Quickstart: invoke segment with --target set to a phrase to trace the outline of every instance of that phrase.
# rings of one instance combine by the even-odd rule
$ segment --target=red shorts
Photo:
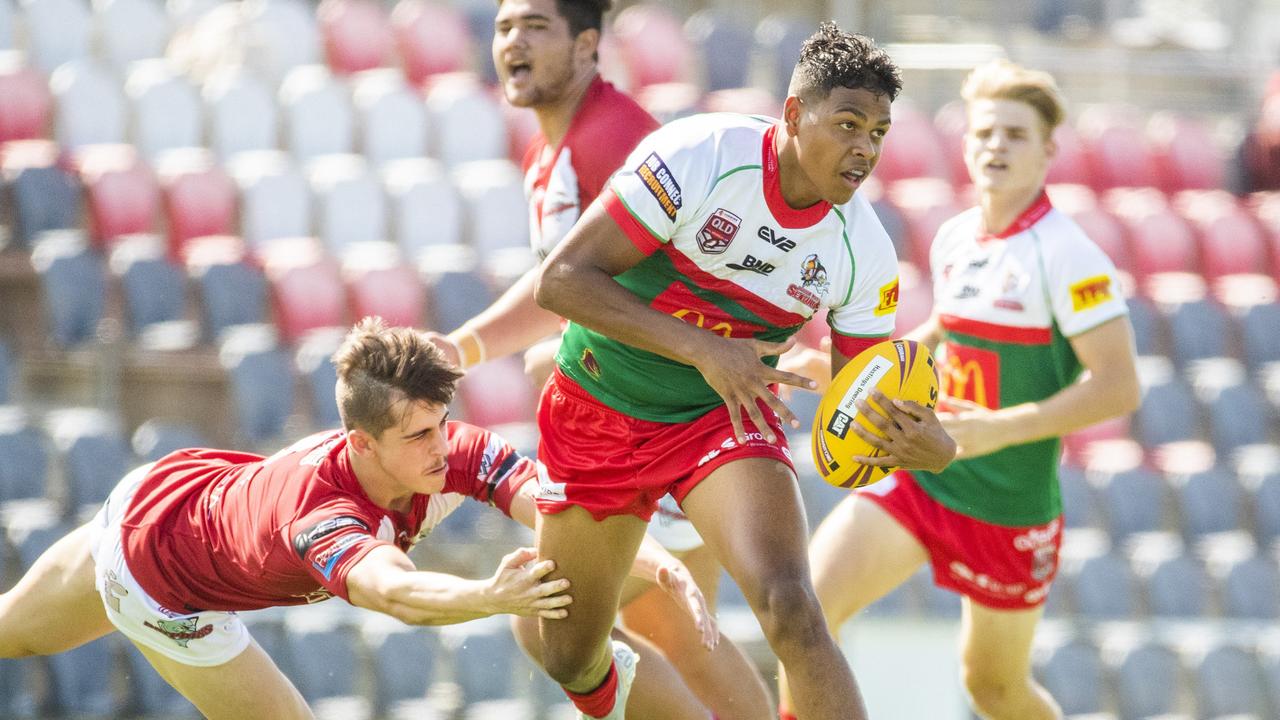
[[[537,412],[540,435],[538,457],[548,472],[541,480],[536,503],[541,514],[555,514],[573,505],[585,508],[597,521],[613,515],[631,514],[648,521],[661,497],[668,492],[679,502],[708,474],[730,460],[759,457],[775,459],[795,471],[779,417],[762,401],[759,405],[778,442],[768,443],[747,416],[742,418],[749,441],[740,445],[735,439],[727,408],[723,405],[688,423],[666,423],[637,419],[608,407],[557,370],[544,388]]]
[[[984,606],[999,609],[1030,609],[1043,604],[1058,569],[1058,556],[1062,538],[1062,518],[1058,517],[1044,525],[1020,527],[994,525],[956,512],[935,501],[921,489],[909,472],[898,471],[880,482],[857,491],[861,498],[873,501],[889,513],[924,545],[931,558],[935,584],[955,591]]]

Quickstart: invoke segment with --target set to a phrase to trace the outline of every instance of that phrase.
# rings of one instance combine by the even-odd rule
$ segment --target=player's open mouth
[[[869,171],[864,169],[856,169],[841,173],[841,176],[852,186],[856,187],[864,180],[869,173]]]
[[[531,65],[526,62],[513,62],[507,64],[507,74],[510,79],[519,80],[525,80],[531,72]]]

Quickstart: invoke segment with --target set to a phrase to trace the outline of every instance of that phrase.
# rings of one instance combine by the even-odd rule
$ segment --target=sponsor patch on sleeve
[[[1098,306],[1109,301],[1113,298],[1112,279],[1109,275],[1104,274],[1088,278],[1071,285],[1070,289],[1072,304],[1073,312],[1081,312]]]
[[[887,315],[894,312],[898,306],[899,298],[899,280],[896,276],[891,282],[881,287],[879,291],[879,303],[874,311],[874,315],[879,316]]]
[[[368,533],[369,527],[362,519],[352,516],[337,516],[322,521],[296,534],[292,543],[295,551],[300,558],[304,558],[315,543],[325,537],[345,528],[356,527]]]
[[[670,220],[675,220],[678,211],[682,206],[682,190],[663,160],[655,153],[651,153],[637,169],[636,173],[647,189],[655,198],[664,212]]]

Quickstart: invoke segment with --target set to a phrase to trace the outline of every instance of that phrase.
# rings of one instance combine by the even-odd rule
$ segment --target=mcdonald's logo
[[[946,348],[946,359],[941,365],[940,376],[943,392],[947,396],[971,401],[988,408],[998,408],[1000,403],[999,384],[999,355],[992,351],[948,344]]]
[[[1112,299],[1112,281],[1109,275],[1098,275],[1078,282],[1070,286],[1073,312],[1080,312],[1100,305]]]
[[[709,327],[707,325],[707,317],[700,311],[688,308],[682,308],[671,313],[675,317],[698,327],[722,334],[723,337],[728,338],[733,337],[733,326],[729,323],[725,321],[719,321]]]

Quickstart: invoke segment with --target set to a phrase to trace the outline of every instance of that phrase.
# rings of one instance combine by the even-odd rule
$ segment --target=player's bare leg
[[[1027,610],[997,610],[980,605],[965,597],[962,604],[961,671],[964,684],[977,713],[987,720],[1060,720],[1063,716],[1062,711],[1046,690],[1035,682],[1031,674],[1031,648],[1035,630],[1043,613],[1043,606]]]
[[[246,718],[269,718],[281,720],[308,720],[314,717],[300,693],[256,642],[252,641],[239,655],[224,664],[208,667],[191,666],[180,663],[140,644],[135,645],[163,678],[196,706],[208,720],[242,720]]]
[[[683,500],[682,507],[704,540],[738,584],[752,608],[773,651],[789,671],[799,717],[805,720],[865,720],[866,712],[852,672],[826,626],[811,583],[807,555],[807,527],[796,481],[790,469],[774,459],[747,458],[728,462],[711,473]]]
[[[810,542],[809,551],[815,590],[831,633],[838,639],[840,627],[851,617],[907,580],[929,557],[917,539],[876,503],[853,492],[839,503],[821,523]],[[778,670],[780,707],[789,713],[794,707],[784,668]]]
[[[613,660],[609,639],[616,615],[621,589],[645,531],[647,523],[630,515],[612,516],[598,523],[585,509],[570,507],[560,513],[539,516],[537,538],[539,559],[552,559],[557,567],[546,579],[569,578],[574,601],[566,618],[555,620],[540,619],[543,665],[549,676],[569,691],[582,694],[596,690],[606,678]]]
[[[755,668],[737,645],[723,637],[712,652],[702,646],[691,618],[661,589],[649,585],[631,601],[625,588],[621,616],[625,627],[652,642],[679,672],[680,678],[715,715],[719,720],[775,720],[766,686]],[[685,553],[676,553],[689,570],[710,607],[714,609],[721,568],[709,548],[703,546]]]
[[[632,690],[626,707],[627,717],[642,720],[646,718],[669,718],[673,720],[706,720],[708,712],[705,706],[686,686],[679,674],[658,649],[641,637],[616,627],[611,634],[613,639],[627,643],[640,657]],[[513,616],[512,629],[518,643],[534,662],[541,665],[541,641],[539,635],[537,618]]]
[[[0,657],[9,658],[60,653],[90,642],[114,630],[94,585],[94,564],[89,545],[90,526],[86,525],[78,528],[56,542],[42,554],[12,589],[0,596]]]

